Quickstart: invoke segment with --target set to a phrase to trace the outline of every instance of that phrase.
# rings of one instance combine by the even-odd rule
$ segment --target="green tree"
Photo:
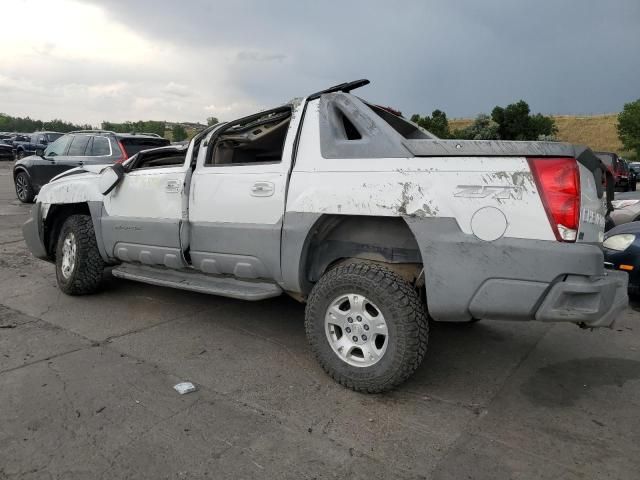
[[[210,126],[220,123],[218,118],[213,116],[207,118],[207,125]]]
[[[114,122],[102,121],[102,129],[112,131],[119,133],[154,133],[164,137],[166,126],[166,122],[162,121],[144,121],[116,123]]]
[[[450,130],[446,113],[438,109],[437,109],[432,112],[431,116],[426,116],[422,117],[416,113],[411,117],[411,121],[417,124],[440,138],[450,138]]]
[[[479,114],[471,125],[463,129],[454,130],[453,137],[456,138],[471,140],[486,140],[499,139],[499,126],[488,114]]]
[[[509,140],[536,140],[543,135],[545,138],[557,134],[557,128],[552,117],[543,116],[542,114],[530,115],[530,109],[528,104],[523,99],[506,107],[496,106],[492,111],[491,118],[498,126],[498,134],[500,139]]]
[[[619,137],[623,145],[626,150],[631,150],[635,152],[636,160],[640,160],[640,99],[636,100],[636,101],[625,104],[623,109],[618,116],[618,121],[617,128]]]
[[[529,117],[530,125],[530,132],[532,139],[539,140],[556,141],[555,135],[557,134],[558,130],[555,124],[555,121],[552,117],[543,115],[539,113]]]
[[[32,119],[29,117],[14,117],[6,114],[0,113],[0,131],[16,132],[29,133],[42,130],[47,130],[56,131],[64,133],[75,130],[85,129],[89,129],[92,127],[89,124],[79,125],[64,121],[59,119],[55,119],[47,122]]]
[[[180,124],[175,124],[172,129],[172,140],[175,142],[179,142],[184,140],[188,137],[186,129]]]

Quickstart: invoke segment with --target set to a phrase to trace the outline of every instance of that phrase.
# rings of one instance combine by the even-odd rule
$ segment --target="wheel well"
[[[56,242],[61,228],[65,220],[72,215],[80,214],[91,216],[90,211],[87,203],[74,203],[72,204],[51,205],[44,223],[44,243],[47,253],[50,258],[55,258]]]
[[[314,225],[306,239],[301,261],[301,284],[306,293],[311,287],[327,270],[340,263],[354,259],[361,259],[388,264],[403,271],[405,276],[407,271],[419,271],[422,267],[422,260],[416,239],[403,218],[396,217],[355,216],[335,215],[323,215]],[[409,269],[402,267],[412,265]]]
[[[26,168],[22,167],[18,167],[14,169],[13,173],[13,177],[14,181],[18,174],[19,173],[23,172],[25,173],[30,177],[29,173]]]

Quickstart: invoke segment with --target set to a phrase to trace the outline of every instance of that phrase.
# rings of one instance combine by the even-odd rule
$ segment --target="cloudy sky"
[[[640,98],[640,0],[414,0],[358,1],[308,0],[14,0],[2,2],[0,37],[0,112],[43,119],[58,118],[97,125],[103,120],[160,119],[178,121],[203,121],[212,114],[226,121],[343,81],[366,77],[373,82],[359,93],[370,100],[397,108],[409,115],[441,108],[451,117],[471,116],[524,97],[535,111],[546,113],[599,113],[619,111],[624,103]]]

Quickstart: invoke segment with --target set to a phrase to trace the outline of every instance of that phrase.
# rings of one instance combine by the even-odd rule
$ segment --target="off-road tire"
[[[391,270],[379,264],[362,262],[339,265],[325,273],[313,288],[307,303],[305,313],[305,325],[307,337],[313,352],[323,369],[336,381],[346,387],[360,392],[377,393],[390,390],[402,383],[414,373],[421,363],[427,350],[429,328],[427,315],[418,291],[409,283]],[[366,367],[353,366],[340,359],[331,347],[325,331],[325,316],[330,302],[340,294],[355,293],[366,297],[377,305],[383,314],[388,327],[387,347],[385,353],[377,363]]]
[[[100,288],[105,265],[98,249],[95,234],[91,217],[87,215],[71,215],[64,221],[57,239],[56,252],[56,275],[59,288],[68,295],[82,295],[94,293]],[[76,251],[74,267],[67,279],[62,272],[63,250],[64,240],[70,232],[74,234],[76,245]]]
[[[14,181],[16,193],[17,198],[23,203],[32,203],[35,197],[35,193],[29,177],[27,173],[23,171],[19,171],[16,175]]]

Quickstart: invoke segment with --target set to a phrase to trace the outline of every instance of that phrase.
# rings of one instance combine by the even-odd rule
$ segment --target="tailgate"
[[[610,172],[605,165],[588,147],[559,142],[481,140],[461,140],[420,139],[416,140],[404,140],[403,144],[412,154],[418,157],[523,157],[540,159],[566,157],[575,158],[579,164],[581,197],[580,201],[580,220],[576,242],[601,243],[604,230],[605,215],[613,209],[610,202],[613,198],[614,180]]]

